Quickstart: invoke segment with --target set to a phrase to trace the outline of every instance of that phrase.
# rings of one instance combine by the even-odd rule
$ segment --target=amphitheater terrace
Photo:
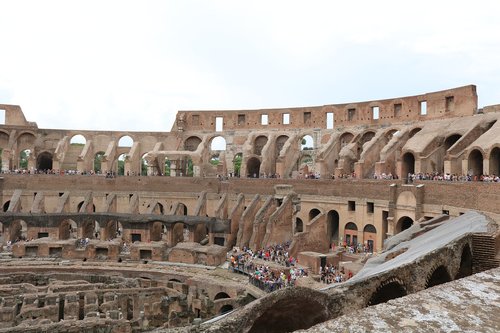
[[[478,107],[476,87],[472,85],[436,92],[384,100],[297,108],[221,111],[179,111],[170,132],[144,132],[43,129],[25,118],[20,106],[0,104],[6,123],[0,126],[0,194],[3,208],[0,217],[0,332],[134,332],[138,331],[249,332],[288,332],[301,329],[318,332],[343,326],[349,319],[362,330],[372,328],[366,321],[391,308],[408,317],[404,323],[386,315],[377,324],[381,331],[409,327],[416,331],[435,330],[442,322],[426,326],[422,307],[402,309],[421,299],[431,299],[433,308],[444,306],[443,292],[491,290],[491,298],[480,295],[471,314],[476,326],[460,322],[448,307],[450,328],[498,331],[499,323],[489,315],[498,304],[498,268],[500,264],[500,121],[500,105]],[[249,270],[234,269],[243,256],[250,257],[254,265],[260,265],[286,288],[270,292]],[[325,267],[335,267],[339,281],[323,280]],[[301,277],[291,279],[290,268]],[[279,256],[287,259],[273,262]]]

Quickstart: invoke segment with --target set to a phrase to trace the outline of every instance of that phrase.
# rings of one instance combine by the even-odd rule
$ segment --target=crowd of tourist
[[[307,270],[297,266],[297,259],[289,255],[289,250],[290,242],[285,243],[276,245],[254,251],[246,247],[241,250],[235,248],[229,256],[229,269],[233,271],[242,272],[248,274],[250,283],[264,290],[269,292],[286,287],[294,286],[297,279],[308,274]]]
[[[345,281],[351,278],[353,275],[351,271],[345,272],[344,268],[342,266],[340,269],[336,266],[327,264],[324,268],[320,266],[320,270],[319,273],[321,277],[320,276],[320,281],[327,284],[336,283],[340,283]]]
[[[416,180],[423,180],[444,181],[467,182],[473,181],[490,182],[500,182],[500,177],[496,175],[473,175],[469,174],[465,175],[460,175],[456,174],[432,172],[433,173],[408,173],[408,181],[412,182]]]

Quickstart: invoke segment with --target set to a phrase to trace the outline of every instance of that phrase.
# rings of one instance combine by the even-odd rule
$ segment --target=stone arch
[[[25,149],[19,152],[19,169],[26,170],[28,169],[28,161],[30,157],[31,153],[31,149]]]
[[[125,176],[125,161],[127,156],[124,152],[117,157],[117,175]]]
[[[196,151],[199,145],[202,141],[199,137],[195,136],[189,136],[184,142],[184,150],[189,151]]]
[[[308,134],[303,136],[302,137],[300,140],[300,149],[301,151],[306,150],[314,150],[315,145],[314,144],[314,140],[312,136]]]
[[[175,223],[172,229],[172,246],[175,246],[177,243],[185,241],[184,240],[184,225],[182,222],[179,222]]]
[[[396,279],[390,279],[380,285],[370,298],[368,302],[369,306],[387,302],[389,300],[405,296],[407,295],[407,291],[403,283],[400,282]]]
[[[207,238],[208,234],[207,228],[206,228],[204,223],[198,223],[194,228],[194,234],[193,241],[197,243],[201,243],[203,240]]]
[[[440,265],[434,269],[428,276],[426,281],[426,285],[425,287],[426,289],[431,287],[451,281],[451,278],[449,273],[447,269],[444,265]]]
[[[345,242],[347,245],[351,245],[356,246],[358,242],[358,229],[357,225],[353,222],[349,222],[345,225],[344,230],[344,236]]]
[[[188,215],[188,209],[186,205],[182,203],[179,203],[177,210],[176,215]]]
[[[99,239],[100,238],[95,236],[100,234],[100,226],[98,222],[93,220],[86,220],[82,225],[82,238],[86,238],[93,239],[97,238]]]
[[[471,174],[473,176],[479,176],[483,174],[483,153],[478,149],[474,149],[469,153],[468,160],[468,170]]]
[[[105,154],[106,153],[102,151],[98,151],[94,156],[93,167],[94,172],[98,173],[102,173],[102,162]]]
[[[153,241],[161,241],[164,228],[163,230],[163,225],[161,222],[157,221],[151,225],[150,236],[150,240]]]
[[[163,215],[164,213],[164,207],[160,202],[156,202],[156,203],[152,211],[153,214]]]
[[[410,129],[409,138],[411,138],[416,135],[416,134],[422,130],[422,128],[418,127],[413,128],[411,131]]]
[[[147,152],[141,155],[140,164],[140,175],[143,176],[147,176],[151,171],[152,166],[147,159],[148,154]]]
[[[473,260],[471,251],[470,247],[468,243],[466,243],[462,250],[460,265],[459,269],[455,277],[455,279],[459,279],[468,276],[472,275],[473,271]]]
[[[496,147],[491,150],[489,160],[489,174],[499,176],[500,174],[500,147]]]
[[[118,141],[118,147],[132,147],[134,142],[133,138],[131,136],[127,135],[122,135]]]
[[[71,145],[85,145],[87,140],[82,134],[76,134],[71,137],[70,142]]]
[[[330,210],[327,215],[327,232],[329,243],[330,244],[333,242],[337,243],[339,240],[339,230],[340,220],[339,213],[335,210]]]
[[[240,153],[237,153],[234,157],[233,162],[234,176],[236,177],[240,177],[241,168],[241,164],[243,159],[243,155],[240,151]]]
[[[6,212],[7,212],[10,205],[10,202],[12,201],[9,200],[7,201],[3,204],[3,211]]]
[[[235,308],[231,305],[229,304],[225,304],[227,305],[223,305],[220,309],[220,312],[219,312],[221,315],[229,312],[233,310]]]
[[[12,222],[9,229],[10,236],[9,239],[12,242],[19,240],[26,240],[27,238],[27,230],[28,232],[27,223],[23,220],[19,219]]]
[[[267,136],[261,135],[260,135],[256,137],[254,141],[253,153],[260,156],[262,152],[262,150],[267,143],[268,139]]]
[[[371,131],[366,131],[362,136],[360,142],[360,146],[362,146],[367,142],[368,142],[373,139],[374,135],[375,137],[375,132],[370,130]]]
[[[213,151],[225,151],[226,149],[226,140],[224,137],[220,136],[213,137],[210,143],[210,149]]]
[[[104,234],[103,237],[105,239],[111,239],[120,238],[122,234],[123,230],[123,228],[122,224],[118,221],[114,220],[111,220],[106,223],[104,228],[103,229]]]
[[[275,297],[273,301],[259,303],[259,310],[254,312],[254,316],[258,316],[253,322],[251,327],[247,332],[254,333],[269,332],[270,323],[272,323],[272,332],[290,332],[302,329],[306,329],[318,323],[325,321],[330,318],[330,310],[326,307],[329,303],[327,294],[300,287],[288,288],[284,292],[279,291],[278,297]],[[250,318],[250,324],[252,319]]]
[[[278,157],[286,142],[288,141],[289,137],[286,135],[281,135],[277,137],[275,147],[276,151],[275,152],[276,157]]]
[[[395,134],[399,132],[399,130],[397,129],[391,129],[387,131],[384,135],[385,138],[387,142],[389,142]]]
[[[447,137],[444,142],[444,147],[446,151],[452,147],[462,136],[463,135],[457,134],[452,134]]]
[[[76,222],[70,219],[67,219],[62,221],[59,227],[59,240],[76,239],[77,237],[77,226]]]
[[[20,133],[16,140],[19,151],[20,151],[26,148],[32,148],[34,145],[36,138],[35,134],[34,133],[29,131],[25,131],[25,132]]]
[[[363,239],[367,247],[369,252],[372,253],[376,247],[376,242],[377,232],[375,226],[371,224],[367,224],[363,229]]]
[[[303,221],[301,219],[297,217],[295,221],[295,226],[294,233],[299,233],[303,232]]]
[[[340,139],[340,144],[341,148],[345,146],[351,142],[354,137],[355,136],[351,133],[349,132],[345,132],[340,136],[339,141]]]
[[[227,293],[223,292],[220,292],[215,295],[214,300],[222,299],[231,298]]]
[[[38,170],[51,170],[53,165],[53,155],[49,152],[46,151],[41,153],[37,156],[37,161],[36,165]]]
[[[399,233],[411,227],[412,226],[414,222],[413,219],[407,216],[402,216],[404,217],[399,218],[395,228],[395,234]]]
[[[414,153],[408,152],[403,155],[402,160],[402,178],[406,179],[409,173],[410,174],[414,174],[415,172],[415,158],[413,154]]]
[[[249,178],[259,178],[260,174],[260,168],[261,162],[258,158],[254,157],[251,157],[247,162],[247,173]]]
[[[314,208],[309,211],[309,222],[322,213],[321,212],[319,209],[315,208]]]

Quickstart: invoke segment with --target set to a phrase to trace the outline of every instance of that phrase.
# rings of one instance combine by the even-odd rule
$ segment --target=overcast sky
[[[20,104],[28,120],[37,122],[40,128],[170,131],[177,110],[222,109],[245,109],[320,105],[408,96],[470,84],[477,84],[480,107],[500,103],[500,1],[411,1],[357,1],[241,1],[233,0],[123,1],[24,1],[0,0],[0,104]]]

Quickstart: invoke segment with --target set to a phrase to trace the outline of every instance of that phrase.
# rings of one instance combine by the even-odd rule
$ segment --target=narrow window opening
[[[355,201],[348,201],[348,211],[355,211],[356,208]]]
[[[421,101],[420,104],[420,114],[423,115],[427,115],[427,102],[425,101]]]
[[[192,115],[192,125],[197,126],[200,124],[199,117],[199,115]]]
[[[454,105],[454,96],[447,96],[445,102],[445,112],[448,112],[453,111]]]
[[[266,114],[262,114],[261,117],[261,125],[268,125],[268,115]]]
[[[220,132],[223,131],[223,117],[216,117],[216,123],[215,130],[216,132]]]
[[[367,202],[367,213],[374,213],[374,203],[372,202]]]
[[[352,108],[348,109],[348,121],[352,121],[354,118],[355,113],[356,109],[355,108]]]
[[[285,113],[284,112],[282,121],[284,125],[286,125],[290,124],[290,115],[289,113]]]
[[[378,106],[374,106],[373,108],[372,106],[372,115],[374,120],[378,120],[379,118],[379,112],[380,110]]]
[[[245,115],[246,114],[239,114],[238,117],[238,125],[245,125],[245,120],[246,122]]]
[[[304,115],[304,124],[310,124],[311,118],[311,112],[304,112],[303,117]]]
[[[0,109],[0,124],[5,124],[5,111],[4,109]]]
[[[328,112],[326,115],[327,118],[326,119],[327,127],[325,128],[329,129],[333,129],[334,127],[334,113],[332,112]]]
[[[401,114],[402,109],[402,105],[401,103],[398,103],[394,104],[394,117],[399,117]]]

